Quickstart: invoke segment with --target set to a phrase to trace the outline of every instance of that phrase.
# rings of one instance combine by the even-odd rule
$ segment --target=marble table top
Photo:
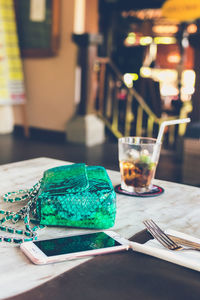
[[[163,181],[155,179],[154,183],[164,188],[165,192],[160,196],[148,198],[134,197],[117,194],[117,213],[115,226],[112,229],[124,237],[129,238],[144,228],[142,221],[147,218],[151,218],[158,222],[161,227],[165,228],[169,228],[180,231],[200,237],[200,188]],[[0,289],[0,299],[4,299],[24,292],[42,284],[47,281],[80,264],[91,258],[68,261],[60,263],[40,266],[32,264],[28,259],[21,251],[18,246],[5,243],[0,243],[0,268],[1,272]],[[0,166],[0,196],[7,192],[31,187],[41,178],[44,171],[49,168],[70,163],[48,158],[38,158]],[[62,228],[57,227],[55,228],[46,228],[40,231],[38,237],[42,239],[63,236],[69,234],[77,234],[83,232],[88,232],[90,230]],[[120,176],[119,172],[107,170],[114,186],[120,183]],[[10,204],[4,203],[1,197],[0,202],[0,209],[16,210],[15,204]]]

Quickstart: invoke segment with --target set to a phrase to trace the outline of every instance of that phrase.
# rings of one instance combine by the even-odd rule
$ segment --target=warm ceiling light
[[[130,73],[131,77],[132,75],[132,80],[134,81],[138,80],[139,77],[137,73]]]
[[[135,17],[142,20],[146,20],[160,18],[162,15],[161,9],[145,9],[141,10],[135,10],[137,11],[132,10],[128,11],[124,11],[121,13],[122,17],[126,18],[129,17]]]
[[[193,34],[193,33],[197,32],[197,25],[195,24],[191,24],[187,26],[187,31],[189,34]]]
[[[161,34],[175,34],[178,30],[178,26],[174,25],[154,25],[152,29],[154,33]]]
[[[128,35],[124,41],[125,46],[131,46],[135,44],[136,42],[136,34],[132,32],[128,34]]]
[[[172,37],[155,37],[154,40],[155,44],[175,44],[176,42],[176,38]]]
[[[170,63],[179,63],[180,62],[180,58],[181,58],[179,54],[173,53],[175,54],[169,54],[167,58],[167,61]]]
[[[130,73],[126,73],[125,75],[124,73],[124,83],[125,83],[127,87],[131,88],[133,86],[133,82],[132,75]]]
[[[182,77],[181,79],[182,85],[186,86],[188,85],[193,86],[195,85],[196,75],[194,71],[192,70],[184,70],[182,73]]]
[[[152,72],[151,68],[147,67],[141,67],[140,70],[140,76],[143,77],[150,77],[152,73]]]
[[[141,37],[140,40],[140,44],[144,46],[147,45],[151,44],[153,40],[152,37],[148,36],[143,36],[145,37]]]

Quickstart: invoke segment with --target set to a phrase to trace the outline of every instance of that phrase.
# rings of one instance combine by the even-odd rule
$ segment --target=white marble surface
[[[200,189],[195,187],[162,181],[155,180],[155,183],[161,186],[165,189],[165,193],[161,196],[149,198],[143,198],[131,197],[117,194],[117,214],[115,226],[111,229],[128,238],[144,228],[142,221],[147,218],[151,218],[158,222],[164,228],[169,228],[191,234],[200,238]],[[19,246],[15,246],[5,243],[0,243],[0,268],[1,272],[0,289],[0,299],[19,294],[37,286],[82,263],[87,259],[68,261],[55,264],[40,266],[32,264],[20,250]],[[0,166],[0,193],[2,196],[5,192],[16,190],[20,188],[29,188],[41,178],[44,170],[56,166],[69,163],[48,158],[39,158],[30,160]],[[61,236],[73,233],[88,232],[88,230],[61,228],[47,228],[39,232],[39,238],[52,238],[56,236]],[[120,183],[120,172],[108,171],[110,177],[114,186]],[[0,208],[4,209],[8,206],[0,199]],[[14,210],[14,204],[9,205],[10,210]]]

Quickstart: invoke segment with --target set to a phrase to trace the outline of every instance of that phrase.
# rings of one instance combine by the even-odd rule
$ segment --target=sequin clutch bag
[[[44,173],[36,199],[36,216],[38,219],[40,224],[54,226],[64,226],[103,229],[109,228],[114,225],[116,212],[116,195],[109,177],[105,169],[100,166],[87,166],[84,164],[74,164],[72,165],[67,165],[50,169],[44,172]]]

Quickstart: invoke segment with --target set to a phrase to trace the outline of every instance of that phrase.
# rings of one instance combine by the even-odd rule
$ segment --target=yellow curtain
[[[0,105],[21,104],[25,102],[24,81],[21,61],[16,28],[15,14],[13,0],[0,0]]]

